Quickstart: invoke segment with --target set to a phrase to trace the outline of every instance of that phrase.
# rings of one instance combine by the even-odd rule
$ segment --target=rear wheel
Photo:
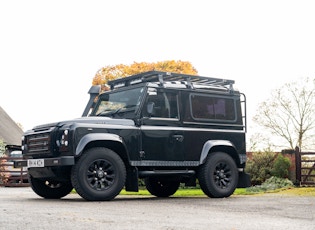
[[[120,192],[125,184],[126,176],[126,169],[124,163],[118,154],[109,149],[100,147],[87,150],[80,158],[76,164],[72,167],[71,178],[72,183],[75,189],[80,196],[85,199],[93,201],[100,200],[111,200],[115,198]]]
[[[149,177],[145,179],[145,185],[148,191],[153,195],[159,197],[168,197],[172,195],[178,190],[180,183],[180,181],[176,180],[172,180],[165,178],[153,177]]]
[[[207,196],[215,198],[219,198],[228,197],[233,194],[236,188],[238,181],[238,170],[236,165],[234,161],[231,156],[226,153],[222,152],[216,152],[210,154],[207,158],[206,162],[201,166],[199,170],[198,177],[201,189]]]
[[[60,182],[52,180],[44,180],[36,178],[34,178],[31,176],[29,176],[29,182],[31,186],[31,187],[36,194],[44,198],[51,199],[58,199],[63,197],[67,195],[71,192],[73,188],[71,183],[70,181],[64,182]]]

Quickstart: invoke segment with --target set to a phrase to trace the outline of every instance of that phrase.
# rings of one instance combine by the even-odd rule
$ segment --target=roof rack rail
[[[118,88],[136,84],[143,82],[159,82],[162,86],[166,82],[186,82],[188,88],[193,88],[193,84],[196,84],[212,86],[219,86],[226,87],[230,90],[233,90],[233,84],[236,82],[233,80],[224,79],[208,77],[193,75],[184,74],[168,72],[156,71],[149,71],[138,74],[113,80],[108,82],[110,86],[111,90]]]

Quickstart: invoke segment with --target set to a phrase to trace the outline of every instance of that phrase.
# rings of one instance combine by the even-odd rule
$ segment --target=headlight
[[[59,148],[60,151],[68,151],[68,146],[69,144],[68,140],[69,130],[65,129],[67,130],[64,130],[62,134],[61,134],[59,139],[56,140],[56,143]]]

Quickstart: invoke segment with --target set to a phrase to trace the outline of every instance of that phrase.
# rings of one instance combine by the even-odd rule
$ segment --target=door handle
[[[181,142],[183,142],[184,138],[184,136],[182,135],[173,135],[173,137],[176,141]]]

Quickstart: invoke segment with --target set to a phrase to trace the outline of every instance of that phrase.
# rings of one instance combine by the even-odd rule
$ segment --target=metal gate
[[[301,185],[315,186],[315,152],[300,152],[299,148],[297,146],[295,149],[296,169],[296,182],[297,184],[303,186]]]

